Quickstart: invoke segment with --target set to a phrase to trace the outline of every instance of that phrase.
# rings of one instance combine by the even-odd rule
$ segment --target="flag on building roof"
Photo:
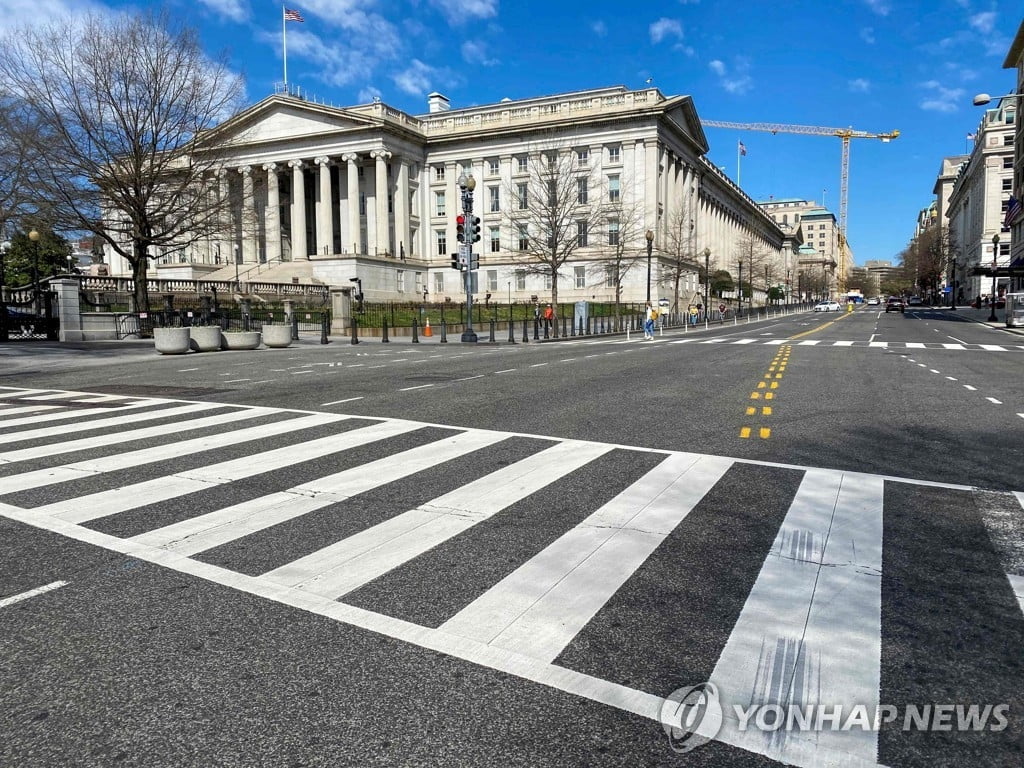
[[[1012,195],[1008,200],[1008,205],[1003,225],[1005,228],[1009,228],[1015,221],[1023,210],[1021,201]]]
[[[740,141],[739,140],[738,146],[740,154],[740,155],[744,156],[748,153],[747,152],[745,145]]]
[[[304,22],[304,18],[303,18],[298,10],[293,9],[285,8],[284,13],[284,20],[289,21]]]
[[[967,133],[966,135],[966,139],[969,140],[974,140],[975,138],[975,134],[971,133]]]

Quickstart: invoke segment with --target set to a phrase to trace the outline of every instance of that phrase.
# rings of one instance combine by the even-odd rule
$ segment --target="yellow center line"
[[[749,416],[755,415],[756,411],[756,408],[749,405],[746,409],[746,415]]]
[[[762,415],[768,416],[772,415],[772,407],[770,406],[763,406],[762,409]],[[754,410],[752,409],[747,409],[750,410]]]
[[[740,431],[740,438],[746,439],[750,437],[751,431],[751,427],[743,427]]]
[[[849,316],[848,314],[844,314],[817,327],[801,333],[788,337],[789,340],[794,340],[817,332],[823,330],[839,320]]]
[[[765,439],[769,439],[771,432],[770,428],[762,427],[759,431],[760,438]]]

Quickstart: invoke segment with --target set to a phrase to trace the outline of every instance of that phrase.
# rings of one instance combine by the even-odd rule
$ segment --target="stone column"
[[[404,158],[400,158],[398,165],[398,175],[394,205],[396,248],[399,256],[410,256],[413,252],[410,240],[409,195],[409,170],[408,161]]]
[[[322,255],[333,253],[333,232],[331,202],[330,159],[326,156],[318,156],[314,160],[318,167],[319,177],[319,192],[316,207],[316,255]]]
[[[303,162],[300,158],[287,163],[292,169],[291,232],[292,260],[308,260],[309,256],[306,238],[305,189],[304,183]]]
[[[280,262],[282,258],[280,208],[279,183],[277,172],[277,163],[267,163],[262,166],[267,173],[267,211],[265,228],[266,234],[266,254],[268,263]]]
[[[231,213],[229,193],[230,189],[227,169],[221,167],[218,171],[219,183],[219,199],[218,197],[220,227],[219,240],[217,244],[221,263],[226,264],[231,263],[233,256],[233,250],[232,246],[234,239],[233,224]]]
[[[377,150],[370,153],[371,157],[375,160],[375,241],[373,245],[378,256],[391,252],[389,237],[388,190],[387,169],[387,160],[392,156],[388,150]]]
[[[346,163],[348,203],[348,240],[345,244],[346,248],[351,246],[356,254],[362,253],[360,218],[359,182],[357,161],[359,156],[349,152],[340,158]]]
[[[64,342],[82,341],[86,339],[82,327],[82,321],[80,310],[79,281],[70,279],[51,280],[51,289],[57,294],[57,314],[60,326],[59,335],[59,341]]]
[[[243,198],[241,209],[241,254],[243,263],[254,263],[258,262],[257,249],[257,222],[254,193],[254,187],[251,166],[247,165],[237,168],[242,177]]]

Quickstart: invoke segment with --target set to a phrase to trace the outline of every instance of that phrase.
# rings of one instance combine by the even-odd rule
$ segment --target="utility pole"
[[[464,174],[457,178],[461,193],[462,215],[458,227],[459,253],[458,257],[459,265],[464,274],[466,297],[466,325],[461,337],[461,342],[476,343],[478,338],[473,328],[472,312],[473,298],[473,288],[472,279],[473,273],[479,266],[478,258],[472,254],[472,244],[480,240],[480,219],[473,216],[473,193],[476,183],[471,173],[467,176]]]

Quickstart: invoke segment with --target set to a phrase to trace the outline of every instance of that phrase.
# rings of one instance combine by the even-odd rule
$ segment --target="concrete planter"
[[[219,326],[194,326],[188,329],[190,336],[190,348],[198,352],[219,351],[221,348],[221,330]]]
[[[190,340],[189,327],[172,327],[170,328],[153,328],[156,351],[161,354],[186,354],[190,348]]]
[[[221,339],[221,348],[227,350],[253,350],[258,348],[261,344],[262,336],[260,332],[256,331],[231,331],[229,332],[222,332]]]
[[[263,342],[268,348],[284,348],[290,346],[292,339],[292,329],[291,325],[277,325],[265,324],[262,326]]]

